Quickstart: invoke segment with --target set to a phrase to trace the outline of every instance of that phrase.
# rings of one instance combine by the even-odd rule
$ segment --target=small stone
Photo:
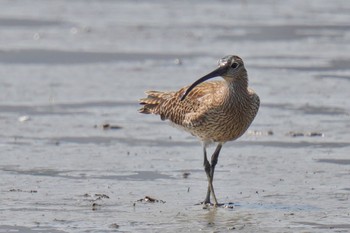
[[[73,26],[70,30],[70,33],[73,34],[77,34],[78,32],[78,28],[74,27]]]
[[[105,194],[95,194],[96,197],[109,199],[109,196]]]
[[[149,196],[146,196],[142,199],[136,200],[139,202],[154,203],[156,202],[161,203],[166,203],[165,201],[156,199]]]
[[[177,57],[174,61],[175,64],[178,65],[182,65],[182,60],[178,58]]]
[[[40,33],[34,33],[33,38],[35,40],[39,40],[41,37]]]
[[[109,228],[118,229],[119,227],[119,225],[115,223],[112,224],[111,225],[110,223]]]
[[[187,172],[184,172],[182,175],[184,179],[187,179],[191,173]]]
[[[92,206],[92,210],[95,211],[97,210],[102,206],[96,203],[93,203]]]
[[[25,122],[30,120],[30,117],[25,115],[21,116],[18,118],[19,123],[20,122]]]
[[[112,125],[108,123],[104,123],[106,124],[102,124],[101,128],[104,130],[113,129],[120,129],[123,127],[116,125]]]

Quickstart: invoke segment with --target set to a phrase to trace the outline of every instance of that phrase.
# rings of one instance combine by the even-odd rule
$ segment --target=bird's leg
[[[211,166],[207,158],[206,146],[204,144],[203,148],[204,158],[204,164],[203,162],[204,169],[206,173],[208,181],[208,187],[206,197],[204,201],[203,200],[203,204],[209,204],[210,202],[210,195],[211,191],[210,180]]]
[[[211,159],[210,172],[209,177],[211,178],[208,180],[209,182],[208,188],[209,186],[210,187],[212,196],[213,196],[214,202],[215,202],[214,205],[217,206],[219,205],[218,201],[217,201],[213,186],[214,173],[216,164],[217,164],[220,151],[222,147],[222,145],[223,144],[219,143],[216,148],[213,154],[212,155]],[[208,189],[208,191],[210,191],[209,188]]]

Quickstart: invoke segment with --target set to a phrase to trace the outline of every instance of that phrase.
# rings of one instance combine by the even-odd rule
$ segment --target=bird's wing
[[[195,126],[202,123],[205,119],[205,113],[215,99],[215,92],[219,89],[218,86],[223,84],[221,81],[211,81],[202,83],[195,87],[186,97],[182,102],[181,98],[189,86],[183,87],[178,91],[172,93],[171,97],[163,101],[159,106],[159,114],[163,120],[168,119],[176,124],[181,125],[187,127]]]

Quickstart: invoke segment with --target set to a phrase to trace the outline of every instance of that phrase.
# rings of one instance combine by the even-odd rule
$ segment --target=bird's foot
[[[213,203],[204,201],[202,202],[201,202],[195,205],[203,205],[203,208],[214,207],[222,207],[226,205],[223,203]]]
[[[211,205],[210,201],[209,203],[205,202],[200,202],[195,204],[196,205]]]
[[[212,206],[217,207],[221,207],[225,205],[224,203],[215,203],[213,204],[212,205]]]

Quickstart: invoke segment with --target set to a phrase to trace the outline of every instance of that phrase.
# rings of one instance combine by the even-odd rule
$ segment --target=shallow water
[[[343,1],[228,1],[192,3],[154,1],[108,1],[28,1],[3,1],[0,16],[0,177],[0,232],[225,232],[229,231],[250,232],[349,232],[350,158],[349,114],[350,98],[350,24],[350,3]],[[192,82],[215,67],[217,59],[228,54],[239,54],[244,60],[250,76],[250,86],[256,90],[262,102],[259,114],[247,133],[241,139],[224,145],[215,176],[216,192],[220,202],[229,203],[228,208],[204,208],[196,204],[203,200],[206,190],[206,179],[203,169],[200,143],[194,138],[160,121],[158,117],[138,114],[138,100],[145,90],[175,90]],[[148,203],[141,201],[146,195],[166,202]],[[114,129],[103,129],[102,124],[118,126]]]

